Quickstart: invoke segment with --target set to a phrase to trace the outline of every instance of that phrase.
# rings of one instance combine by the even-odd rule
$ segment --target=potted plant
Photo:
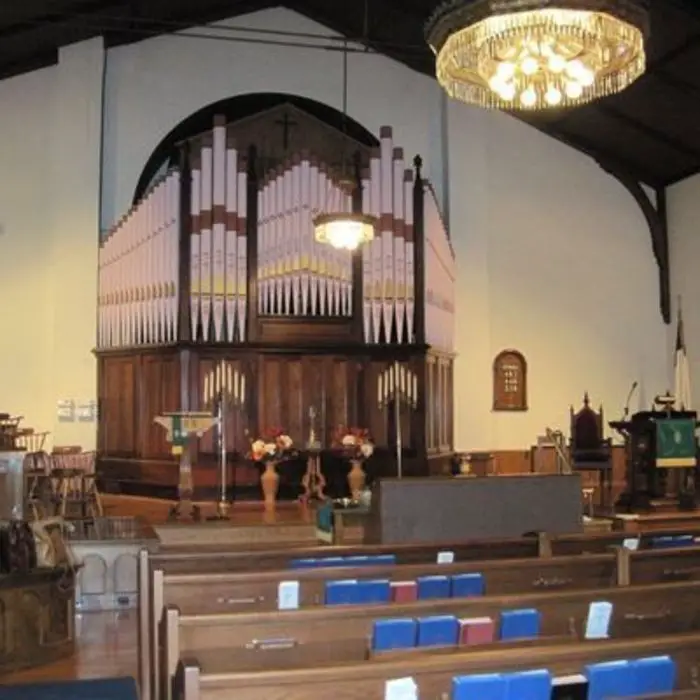
[[[292,456],[293,439],[280,428],[272,428],[263,432],[261,436],[251,442],[250,458],[254,461],[263,465],[264,469],[261,478],[261,484],[265,505],[275,504],[279,487],[279,475],[277,471],[277,465]]]
[[[334,447],[338,450],[350,461],[351,467],[348,477],[348,484],[352,500],[358,501],[364,488],[366,479],[366,473],[364,469],[364,462],[374,453],[374,445],[371,440],[368,430],[362,428],[341,426],[337,430],[334,437]]]

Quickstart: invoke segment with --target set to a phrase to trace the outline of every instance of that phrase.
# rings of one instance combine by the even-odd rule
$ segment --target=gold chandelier
[[[579,105],[623,90],[644,73],[646,62],[644,45],[648,30],[648,0],[449,0],[436,10],[426,26],[427,40],[436,55],[436,73],[438,81],[450,97],[483,107],[510,110],[536,110]]]

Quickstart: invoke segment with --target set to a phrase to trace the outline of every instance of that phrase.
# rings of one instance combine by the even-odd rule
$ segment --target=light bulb
[[[515,98],[516,91],[515,87],[513,83],[504,83],[497,92],[500,98],[505,101],[511,101]]]
[[[547,103],[551,106],[555,106],[559,104],[562,100],[562,94],[560,90],[554,87],[549,87],[545,94],[545,99]]]
[[[521,93],[520,98],[521,104],[525,107],[532,107],[536,104],[537,96],[535,90],[531,87],[529,87]]]
[[[578,78],[586,69],[582,62],[578,59],[574,59],[566,64],[566,71],[569,76],[573,78]]]
[[[574,81],[570,81],[566,83],[565,91],[567,96],[571,99],[576,99],[580,98],[583,92],[583,88],[579,82]]]
[[[554,73],[561,73],[566,67],[566,60],[560,55],[555,53],[551,55],[549,59],[548,66],[550,71]]]
[[[505,83],[498,75],[494,75],[489,81],[489,88],[494,92],[500,92]]]
[[[522,60],[520,68],[525,75],[532,75],[536,73],[539,66],[538,62],[533,56],[528,56]]]
[[[590,87],[594,84],[595,80],[595,75],[593,71],[589,69],[584,67],[580,73],[577,77],[578,82],[584,87]]]
[[[504,61],[499,63],[496,73],[496,75],[504,81],[508,81],[514,76],[515,72],[515,66],[512,62]]]

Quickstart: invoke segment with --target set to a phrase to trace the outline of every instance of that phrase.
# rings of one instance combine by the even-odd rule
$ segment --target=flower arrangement
[[[335,433],[333,443],[336,449],[340,449],[347,457],[353,460],[365,460],[372,456],[374,449],[369,433],[366,429],[354,427],[346,427],[340,426]]]
[[[259,462],[278,462],[291,455],[292,451],[293,441],[289,435],[284,432],[281,428],[272,428],[263,432],[261,436],[251,442],[250,458],[254,461]]]

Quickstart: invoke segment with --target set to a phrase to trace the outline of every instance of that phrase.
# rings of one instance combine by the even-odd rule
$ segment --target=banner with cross
[[[656,467],[661,468],[694,468],[697,462],[695,433],[696,423],[695,419],[681,418],[669,418],[656,421]]]

